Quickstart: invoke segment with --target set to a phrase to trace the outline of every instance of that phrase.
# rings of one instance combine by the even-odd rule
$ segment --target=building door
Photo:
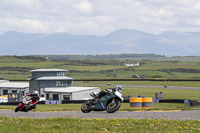
[[[59,94],[53,94],[53,100],[59,100]]]
[[[49,94],[46,94],[46,100],[49,100]]]
[[[21,92],[22,96],[24,96],[24,91]]]
[[[3,90],[3,95],[7,95],[8,94],[8,90]]]
[[[65,101],[69,101],[70,99],[70,95],[63,95],[63,100]]]

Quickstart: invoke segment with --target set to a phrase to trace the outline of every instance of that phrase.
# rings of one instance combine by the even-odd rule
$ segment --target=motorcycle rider
[[[122,85],[116,85],[116,89],[119,90],[119,91],[121,94],[123,89]]]
[[[120,93],[122,93],[123,87],[121,85],[116,85],[116,87],[115,88],[107,88],[106,91],[103,90],[99,92],[98,94],[97,93],[95,98],[99,99],[108,93],[107,92],[111,92],[116,89],[119,90]],[[107,91],[107,92],[106,91]]]
[[[39,101],[40,97],[39,99],[39,92],[38,91],[34,91],[34,92],[30,94],[26,94],[25,97],[30,97],[32,101],[31,100],[30,104],[26,110],[27,111],[31,109],[36,109],[36,105]]]

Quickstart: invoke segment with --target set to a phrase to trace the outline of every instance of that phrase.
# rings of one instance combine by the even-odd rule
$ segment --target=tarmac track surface
[[[56,112],[31,112],[33,111],[27,112],[19,112],[15,113],[14,111],[6,110],[0,110],[0,116],[13,117],[33,118],[35,119],[54,118],[63,118],[67,117],[74,118],[92,118],[111,119],[118,118],[125,119],[129,118],[142,119],[165,119],[174,120],[172,119],[181,120],[200,120],[200,110],[184,111],[147,111],[143,112],[131,111],[120,111],[113,113],[108,113],[104,111],[102,113],[101,111],[97,112],[83,113],[79,111],[74,111]]]
[[[200,87],[189,87],[175,86],[167,86],[167,88],[166,88],[163,86],[149,85],[123,85],[123,87],[129,87],[144,88],[157,88],[172,89],[177,89],[192,90],[200,90]],[[73,84],[76,85],[89,86],[93,85],[91,86],[103,86],[112,87],[116,85],[107,86],[109,85],[101,84]]]

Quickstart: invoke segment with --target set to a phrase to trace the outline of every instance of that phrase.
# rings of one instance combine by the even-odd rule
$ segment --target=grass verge
[[[189,121],[169,120],[163,119],[159,120],[143,119],[139,120],[135,119],[87,119],[65,118],[59,118],[37,119],[18,118],[0,117],[0,118],[0,132],[2,133],[13,132],[19,133],[24,132],[34,133],[32,132],[43,133],[50,133],[48,132],[55,133],[80,133],[100,133],[117,132],[117,133],[121,132],[126,133],[143,132],[147,133],[152,132],[172,133],[183,132],[192,132],[196,133],[200,132],[200,121],[195,121],[191,120]]]

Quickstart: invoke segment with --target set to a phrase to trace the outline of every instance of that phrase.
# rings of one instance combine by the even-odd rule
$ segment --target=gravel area
[[[163,112],[155,111],[147,111],[143,112],[129,111],[131,112],[124,111],[120,111],[113,113],[108,113],[104,111],[102,113],[101,111],[97,112],[83,113],[79,111],[74,111],[56,112],[31,112],[33,111],[27,112],[19,112],[15,113],[14,111],[6,110],[0,110],[0,116],[15,117],[34,118],[41,118],[39,119],[47,118],[58,118],[63,117],[82,118],[97,118],[108,119],[121,118],[125,119],[129,118],[142,119],[166,119],[173,120],[171,119],[182,120],[200,120],[200,110],[186,111],[161,111]]]

